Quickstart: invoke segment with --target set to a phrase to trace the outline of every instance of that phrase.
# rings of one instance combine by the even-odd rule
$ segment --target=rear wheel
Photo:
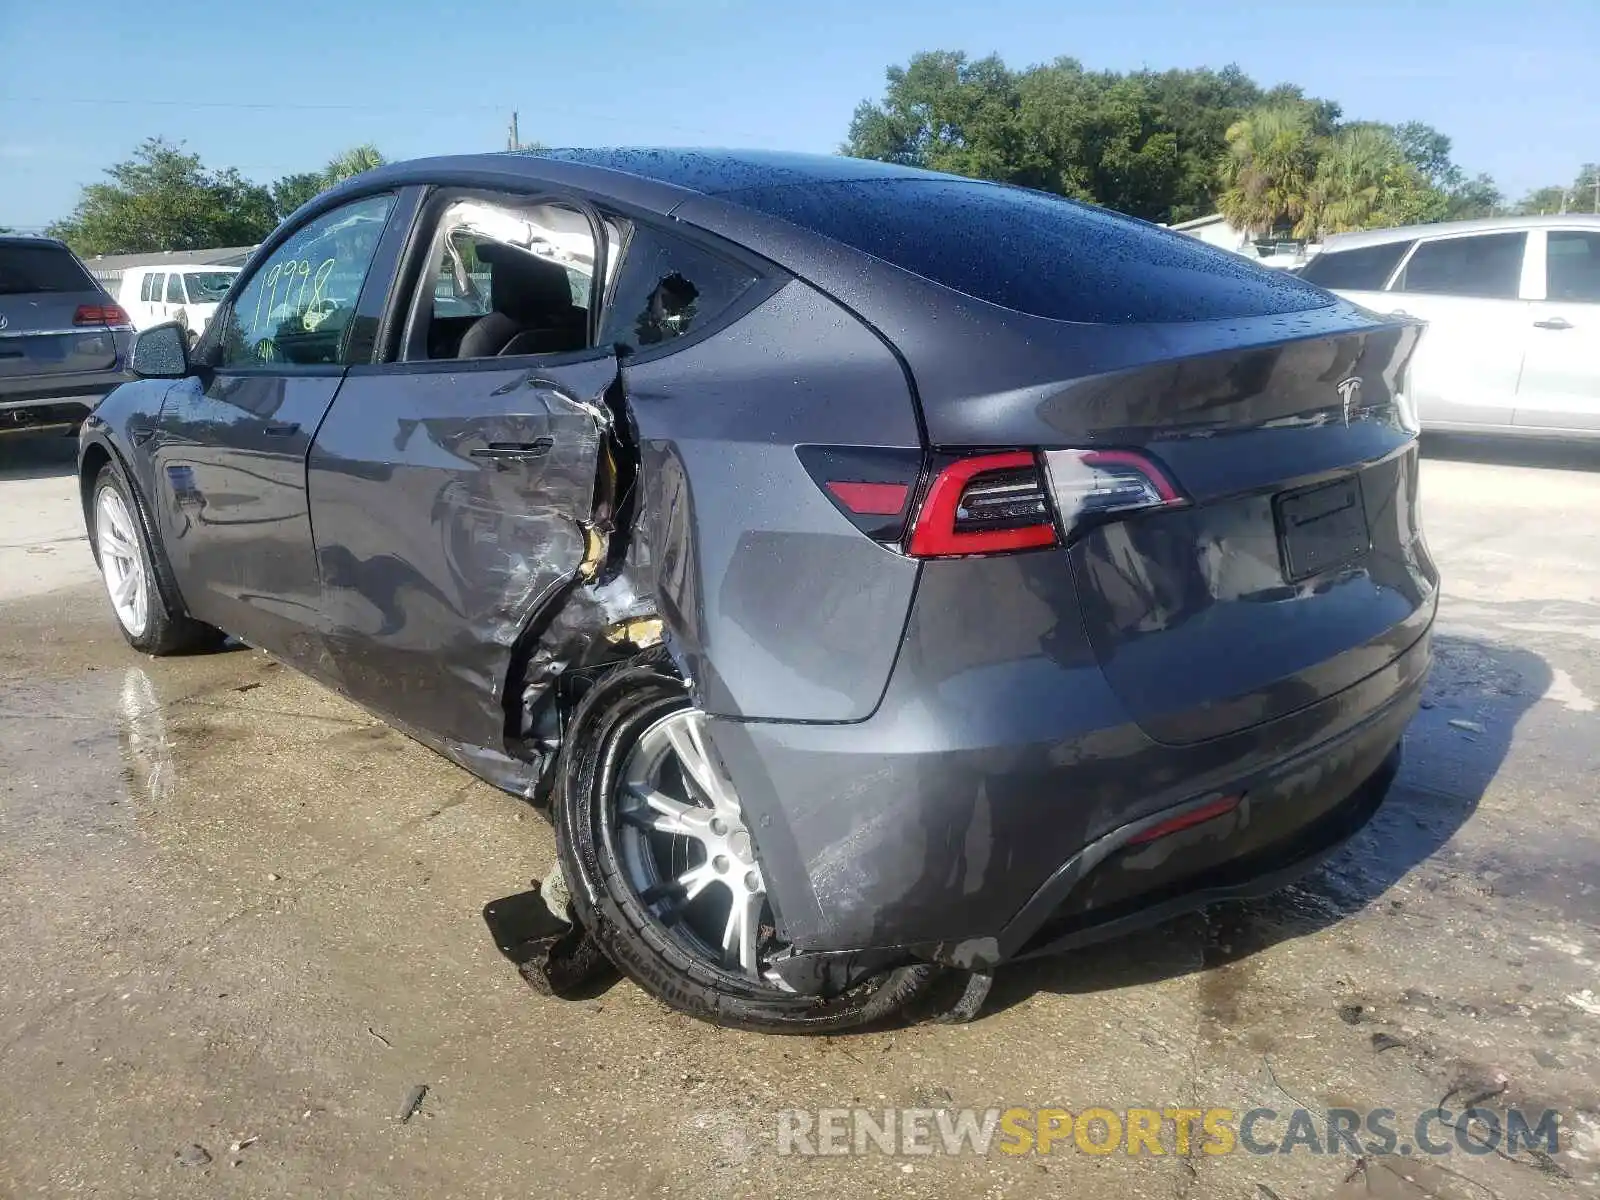
[[[893,969],[833,998],[797,995],[769,968],[773,953],[780,951],[764,875],[741,804],[706,738],[704,714],[692,707],[682,685],[657,660],[616,669],[593,685],[569,728],[558,801],[559,844],[578,917],[620,969],[653,996],[672,1007],[719,1025],[770,1032],[827,1032],[866,1024],[894,1014],[927,987],[937,968],[921,965]]]
[[[144,514],[130,485],[114,463],[107,463],[97,475],[92,492],[91,533],[99,567],[120,629],[132,647],[157,656],[214,648],[222,643],[224,636],[218,630],[190,619],[169,597],[173,592],[158,573],[158,562]]]

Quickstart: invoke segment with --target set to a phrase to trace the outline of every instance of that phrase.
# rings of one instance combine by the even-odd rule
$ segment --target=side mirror
[[[160,378],[173,379],[184,378],[190,373],[187,346],[187,332],[175,321],[154,326],[139,333],[135,337],[129,366],[133,374],[141,378]]]

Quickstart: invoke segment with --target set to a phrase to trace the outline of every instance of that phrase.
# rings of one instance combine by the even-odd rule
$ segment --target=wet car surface
[[[1063,958],[1004,969],[979,1020],[799,1041],[729,1033],[665,1011],[625,982],[578,1002],[536,997],[496,951],[479,911],[549,870],[553,841],[540,816],[262,654],[247,650],[155,661],[130,653],[112,623],[85,544],[6,529],[0,540],[0,1120],[0,1195],[174,1195],[203,1194],[521,1195],[539,1191],[610,1195],[1053,1195],[1235,1197],[1586,1195],[1600,1180],[1600,840],[1592,818],[1600,738],[1600,459],[1475,455],[1425,458],[1421,479],[1431,544],[1446,579],[1431,675],[1399,781],[1371,825],[1325,867],[1283,894],[1219,908]],[[784,1158],[775,1141],[780,1109],[912,1107],[1389,1107],[1403,1114],[1472,1102],[1563,1113],[1562,1154],[1365,1160],[1347,1154],[1094,1156],[1066,1147],[1049,1156]],[[53,442],[0,446],[0,512],[78,513],[71,457]],[[409,1121],[395,1118],[418,1084],[428,1088]]]

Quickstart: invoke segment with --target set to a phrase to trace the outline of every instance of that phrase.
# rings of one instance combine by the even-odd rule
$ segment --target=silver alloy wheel
[[[772,927],[764,880],[736,793],[708,749],[702,711],[683,708],[649,725],[627,757],[617,789],[618,847],[630,883],[643,904],[682,942],[721,968],[782,987],[781,982],[761,969],[762,926]]]
[[[111,485],[100,487],[96,501],[95,533],[101,571],[112,605],[121,624],[130,636],[139,637],[145,632],[149,617],[149,576],[134,519],[120,493]]]

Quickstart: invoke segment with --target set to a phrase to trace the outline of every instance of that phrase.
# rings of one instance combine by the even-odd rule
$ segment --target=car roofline
[[[693,189],[606,166],[526,154],[496,152],[428,157],[390,164],[354,176],[315,198],[302,210],[307,216],[360,196],[410,186],[446,186],[490,189],[508,187],[546,186],[611,197],[664,216],[688,198],[704,194]]]
[[[1322,243],[1322,253],[1415,240],[1423,237],[1436,238],[1480,233],[1513,232],[1551,228],[1592,228],[1600,232],[1600,215],[1576,213],[1563,214],[1527,215],[1482,218],[1398,227],[1330,235]]]
[[[7,245],[23,245],[28,246],[47,245],[54,246],[67,250],[72,253],[70,246],[62,239],[46,235],[18,234],[0,234],[0,244]]]

